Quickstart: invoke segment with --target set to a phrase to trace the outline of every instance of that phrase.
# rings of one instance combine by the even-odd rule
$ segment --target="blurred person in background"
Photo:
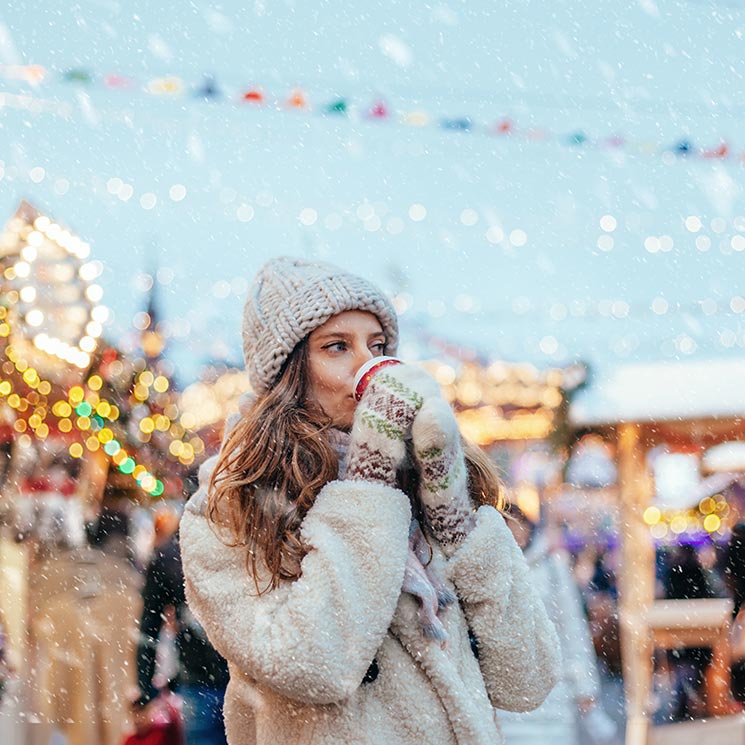
[[[175,690],[183,701],[182,711],[187,745],[225,745],[223,706],[229,676],[226,662],[211,646],[201,626],[191,613],[186,603],[178,531],[178,515],[170,508],[163,507],[156,512],[154,520],[154,550],[146,572],[137,656],[137,671],[140,696],[136,704],[139,721],[161,718],[164,700],[158,700],[162,690]],[[162,654],[168,644],[169,621],[175,629],[175,645],[177,653],[176,678],[169,680],[156,678],[157,667],[168,675],[167,655]],[[170,706],[171,700],[166,694],[163,698]]]
[[[553,745],[577,745],[581,742],[602,743],[616,743],[616,726],[600,706],[600,683],[595,652],[580,592],[573,578],[568,560],[564,553],[552,550],[544,532],[516,506],[511,505],[508,514],[508,525],[527,559],[532,583],[543,600],[549,615],[557,630],[562,654],[561,678],[543,704],[533,711],[523,713],[499,712],[507,745],[534,745],[538,743],[549,743]]]
[[[745,599],[745,523],[739,522],[733,526],[727,550],[725,569],[725,580],[732,594],[734,602],[732,614],[733,620],[737,617]]]
[[[44,560],[37,564],[30,580],[31,635],[34,647],[34,695],[41,719],[54,725],[66,738],[68,745],[118,745],[130,721],[128,695],[136,683],[132,662],[137,636],[137,623],[141,608],[141,578],[132,565],[127,507],[131,504],[133,480],[121,478],[124,474],[111,474],[107,481],[99,515],[87,530],[91,546],[80,545],[80,536],[84,535],[80,511],[72,510],[62,513],[50,523],[57,531],[45,533]]]
[[[668,659],[675,685],[675,705],[672,712],[672,719],[679,720],[703,717],[707,714],[704,691],[706,672],[712,660],[712,651],[710,647],[687,647],[668,651]],[[665,599],[686,600],[705,599],[715,597],[706,572],[699,559],[696,547],[690,544],[682,544],[674,548],[663,574],[663,590]]]

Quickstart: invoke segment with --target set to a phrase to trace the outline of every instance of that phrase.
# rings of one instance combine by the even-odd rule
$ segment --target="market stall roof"
[[[586,387],[579,391],[571,403],[569,417],[571,424],[577,427],[606,425],[621,422],[653,422],[745,416],[745,359],[681,362],[639,363],[618,366],[592,374]]]

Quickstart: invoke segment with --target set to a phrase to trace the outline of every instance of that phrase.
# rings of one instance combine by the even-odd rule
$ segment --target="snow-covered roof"
[[[726,476],[728,471],[745,471],[745,442],[736,442],[730,442],[722,443],[709,449],[702,457],[702,469],[707,472],[712,473],[716,476]]]
[[[626,421],[642,422],[737,416],[745,416],[745,358],[737,360],[711,360],[691,362],[627,364],[591,375],[588,384],[576,394],[570,407],[569,418],[574,426],[598,425]]]

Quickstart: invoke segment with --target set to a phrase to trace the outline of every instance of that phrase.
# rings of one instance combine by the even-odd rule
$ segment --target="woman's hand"
[[[427,398],[417,414],[412,426],[412,437],[415,456],[420,473],[420,499],[428,520],[430,529],[448,555],[454,551],[472,528],[474,520],[473,509],[467,487],[467,472],[458,425],[451,407],[445,399],[439,396]]]
[[[396,365],[379,370],[369,383],[356,409],[351,437],[346,475],[347,479],[376,481],[391,486],[396,486],[396,470],[405,458],[405,439],[410,435],[412,424],[426,400],[439,397],[439,386],[429,375],[419,368],[408,365]]]

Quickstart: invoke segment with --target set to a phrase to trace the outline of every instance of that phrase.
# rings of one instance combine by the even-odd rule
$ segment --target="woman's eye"
[[[386,342],[381,341],[375,343],[371,346],[371,350],[375,352],[380,355],[384,355],[386,348]]]
[[[323,348],[335,352],[341,352],[346,350],[347,346],[346,342],[342,341],[339,341],[328,344]]]

